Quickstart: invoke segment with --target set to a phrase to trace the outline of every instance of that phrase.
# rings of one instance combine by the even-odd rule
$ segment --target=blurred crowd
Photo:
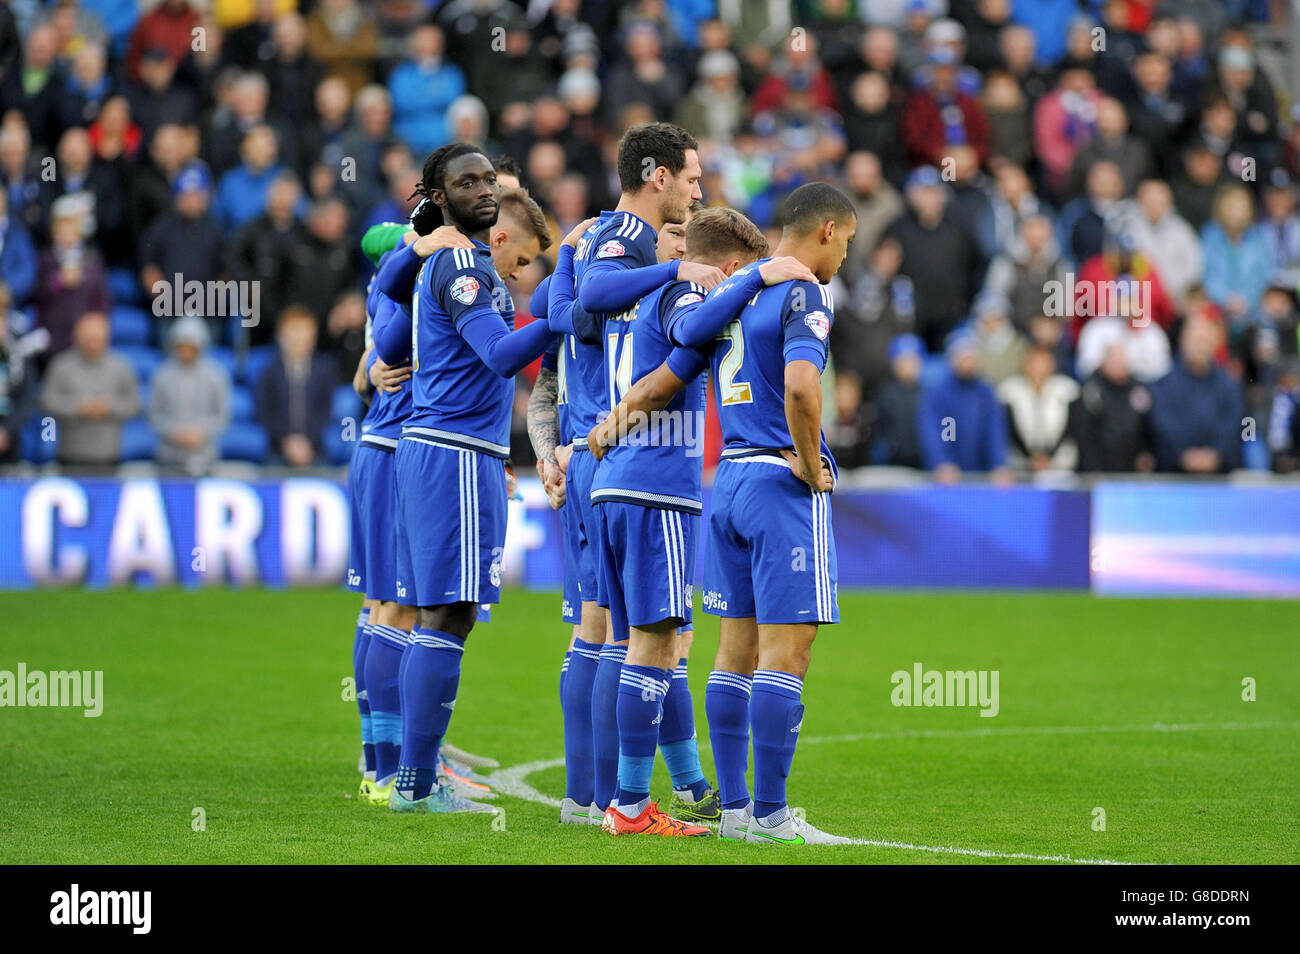
[[[733,205],[770,230],[783,195],[817,178],[843,186],[858,207],[858,234],[833,288],[837,304],[824,424],[842,467],[915,467],[947,482],[975,472],[1000,480],[1049,471],[1222,473],[1238,468],[1292,472],[1300,461],[1298,330],[1300,126],[1297,14],[1277,0],[160,0],[0,0],[0,459],[96,470],[137,459],[200,474],[223,458],[304,467],[346,463],[363,413],[350,384],[365,343],[364,287],[373,269],[358,247],[367,226],[408,216],[423,156],[446,141],[469,141],[517,162],[522,182],[547,210],[556,236],[618,200],[613,160],[621,131],[640,121],[676,120],[700,139],[706,203]],[[521,310],[550,265],[544,254],[513,288]],[[529,457],[520,392],[517,458]]]

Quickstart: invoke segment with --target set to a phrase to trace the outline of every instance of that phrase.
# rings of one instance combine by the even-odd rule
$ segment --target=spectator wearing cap
[[[330,422],[332,392],[339,380],[337,370],[330,358],[316,351],[318,331],[316,318],[305,308],[297,305],[288,307],[279,317],[277,328],[278,354],[256,382],[256,403],[259,420],[267,431],[274,453],[279,461],[297,469],[312,466],[321,451],[324,431]]]
[[[38,274],[38,258],[36,248],[29,232],[21,221],[10,216],[8,192],[0,189],[0,279],[4,282],[12,302],[26,303],[36,285]]]
[[[966,314],[975,292],[981,287],[986,266],[974,237],[948,210],[949,190],[936,167],[922,166],[910,174],[905,185],[908,210],[886,233],[898,241],[903,253],[901,273],[911,279],[916,295],[916,330],[930,350],[939,350],[948,334]]]
[[[918,409],[917,425],[924,467],[932,472],[937,482],[949,484],[958,482],[964,473],[990,473],[996,482],[1004,483],[1011,477],[1006,465],[1007,443],[1007,417],[991,386],[978,376],[978,347],[972,334],[960,331],[951,336],[945,350],[949,365],[948,372],[931,386],[923,388]]]
[[[1242,398],[1240,385],[1214,364],[1214,355],[1223,333],[1221,324],[1199,317],[1191,317],[1185,322],[1180,335],[1180,357],[1171,371],[1154,386],[1152,418],[1157,467],[1160,471],[1199,474],[1225,473],[1239,466],[1241,458]]]
[[[1009,302],[1009,314],[1013,327],[1023,334],[1027,334],[1034,319],[1042,313],[1049,288],[1065,286],[1067,279],[1066,268],[1053,232],[1052,221],[1047,215],[1039,214],[1021,220],[1017,235],[990,264],[984,288],[1004,298]]]
[[[851,373],[860,381],[862,391],[868,398],[873,397],[889,371],[887,353],[889,345],[898,335],[912,332],[915,322],[915,292],[911,279],[898,273],[903,253],[896,239],[885,237],[871,253],[867,267],[850,286],[850,293],[831,332],[830,345],[836,371]]]
[[[74,346],[57,355],[47,368],[41,392],[41,408],[56,418],[59,462],[80,469],[106,469],[116,464],[120,456],[122,423],[141,412],[136,375],[132,368],[109,348],[109,323],[101,312],[87,312],[76,321]]]
[[[980,166],[987,161],[991,153],[991,128],[982,105],[972,96],[958,88],[958,55],[950,46],[937,46],[926,56],[930,70],[927,87],[912,90],[904,100],[899,134],[912,165],[942,165],[946,155],[946,147],[950,144],[969,145],[975,152]]]
[[[1300,286],[1300,216],[1297,212],[1297,195],[1295,182],[1286,168],[1274,167],[1265,181],[1263,193],[1263,214],[1255,229],[1260,235],[1268,248],[1273,271],[1271,280],[1294,290]]]
[[[173,205],[150,225],[143,236],[140,249],[141,282],[148,295],[171,293],[157,288],[157,282],[174,282],[176,274],[182,276],[182,281],[208,282],[219,278],[222,268],[225,240],[221,230],[210,213],[212,183],[206,165],[196,159],[185,166],[177,175],[172,185]]]
[[[51,210],[51,244],[40,254],[37,283],[34,298],[38,324],[50,333],[49,355],[55,355],[72,345],[74,325],[88,312],[106,312],[109,306],[106,270],[98,250],[86,241],[87,219],[90,214],[90,203],[88,195],[66,195],[56,200]]]
[[[1062,73],[1054,89],[1039,100],[1034,110],[1034,132],[1035,152],[1044,170],[1044,184],[1056,198],[1065,192],[1076,155],[1095,136],[1098,107],[1103,95],[1097,88],[1093,74],[1088,69],[1070,68]]]
[[[267,124],[254,127],[245,134],[240,150],[241,162],[223,175],[218,186],[214,209],[217,219],[227,231],[234,231],[253,219],[265,208],[266,195],[270,184],[283,169],[278,160],[278,143],[274,131]]]
[[[312,11],[308,18],[307,33],[308,49],[312,57],[322,64],[328,75],[341,77],[354,95],[372,80],[378,50],[378,28],[361,5],[354,0],[322,0]],[[484,50],[491,48],[485,44],[475,49]]]
[[[857,217],[857,230],[854,241],[850,243],[841,273],[847,283],[851,283],[866,270],[870,257],[887,229],[906,210],[902,198],[897,190],[885,179],[880,159],[872,152],[860,151],[849,154],[845,163],[846,187]]]
[[[973,309],[973,330],[979,354],[979,374],[995,388],[1008,378],[1021,373],[1030,345],[1027,339],[1017,331],[1010,318],[1010,301],[994,291],[984,291],[976,298]]]
[[[206,473],[218,456],[218,439],[229,423],[229,379],[224,369],[203,355],[209,341],[206,324],[199,317],[185,316],[175,322],[167,335],[171,355],[158,369],[151,382],[150,425],[158,435],[157,459],[161,465],[181,468],[186,474],[196,476]]]
[[[1007,407],[1011,442],[1009,456],[1010,466],[1022,472],[1073,471],[1078,463],[1078,447],[1069,430],[1071,407],[1079,395],[1079,386],[1071,377],[1057,373],[1055,355],[1049,348],[1039,346],[1031,349],[1025,354],[1021,371],[1003,380],[996,388],[997,398]]]
[[[740,86],[740,62],[729,50],[713,50],[703,54],[699,59],[697,69],[698,80],[676,110],[676,122],[699,139],[729,145],[744,120],[747,107],[744,94]]]
[[[1124,473],[1153,470],[1154,464],[1150,415],[1152,400],[1150,389],[1130,375],[1124,342],[1114,340],[1106,351],[1102,361],[1085,380],[1071,409],[1070,430],[1078,447],[1078,471],[1086,473]]]
[[[1196,231],[1174,208],[1172,191],[1167,183],[1158,179],[1148,179],[1139,185],[1136,196],[1123,216],[1124,232],[1131,237],[1136,250],[1152,263],[1166,291],[1176,307],[1183,299],[1188,290],[1202,281],[1205,261],[1200,239]]]
[[[458,67],[444,59],[445,43],[443,31],[435,24],[426,24],[417,28],[410,36],[410,56],[393,69],[388,80],[394,115],[393,129],[397,136],[410,147],[413,153],[422,156],[451,140],[447,123],[447,108],[466,91],[465,76]]]
[[[1153,323],[1167,333],[1172,327],[1176,314],[1174,304],[1166,292],[1159,272],[1145,255],[1138,251],[1132,235],[1125,231],[1107,233],[1103,252],[1081,263],[1076,284],[1071,334],[1077,340],[1084,325],[1094,317],[1116,314],[1131,321],[1136,327]],[[1109,303],[1119,308],[1106,308]]]
[[[1250,228],[1254,218],[1254,202],[1249,191],[1242,185],[1224,187],[1216,196],[1213,220],[1202,229],[1201,237],[1206,261],[1204,277],[1204,286],[1209,298],[1223,309],[1230,325],[1236,326],[1249,318],[1254,312],[1273,272],[1273,260],[1268,245],[1261,232]]]
[[[199,25],[200,15],[186,0],[162,0],[151,10],[142,16],[131,34],[127,55],[127,64],[131,79],[138,82],[141,78],[140,64],[144,51],[160,47],[168,53],[174,67],[190,54],[194,38],[193,29]]]
[[[876,456],[877,462],[890,466],[915,468],[919,469],[922,465],[920,442],[918,436],[918,415],[921,393],[920,381],[925,353],[924,345],[918,337],[912,334],[900,335],[891,342],[888,350],[889,374],[874,399],[876,414],[875,433],[882,445]]]

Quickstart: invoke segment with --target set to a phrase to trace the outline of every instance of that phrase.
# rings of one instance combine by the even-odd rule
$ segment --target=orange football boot
[[[642,813],[635,818],[629,818],[612,806],[607,809],[601,829],[613,835],[640,834],[673,837],[696,837],[712,835],[712,831],[706,827],[691,824],[668,816],[660,811],[656,802],[650,802]]]

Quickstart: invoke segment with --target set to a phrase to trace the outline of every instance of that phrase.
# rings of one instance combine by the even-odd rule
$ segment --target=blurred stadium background
[[[374,0],[162,0],[10,0],[0,5],[0,461],[1,587],[148,582],[329,583],[343,577],[348,525],[342,480],[365,412],[349,384],[365,342],[362,292],[371,270],[357,243],[367,225],[406,216],[423,155],[454,138],[514,159],[557,234],[617,199],[611,161],[621,130],[640,120],[676,119],[701,139],[706,201],[739,207],[768,229],[781,196],[807,179],[826,178],[848,189],[860,211],[858,238],[834,286],[837,308],[824,426],[848,477],[834,504],[843,586],[1066,588],[1112,593],[1300,595],[1300,404],[1296,295],[1300,256],[1297,17],[1287,4],[1253,0],[847,0],[785,3],[751,0]],[[528,480],[512,514],[509,579],[542,589],[559,582],[556,520]],[[1103,289],[1142,290],[1141,311],[1090,312],[1081,303]],[[531,371],[521,376],[513,459],[526,476],[532,460],[522,420]],[[521,307],[551,262],[544,254],[514,288]],[[940,438],[951,417],[958,440]]]

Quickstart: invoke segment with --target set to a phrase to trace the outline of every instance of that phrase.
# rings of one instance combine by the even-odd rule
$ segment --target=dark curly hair
[[[420,196],[421,200],[412,213],[410,221],[413,229],[421,235],[428,234],[445,223],[442,209],[432,200],[432,191],[445,189],[446,166],[451,160],[463,155],[481,153],[477,147],[464,143],[454,143],[440,147],[430,154],[424,162],[421,180],[410,197]]]

